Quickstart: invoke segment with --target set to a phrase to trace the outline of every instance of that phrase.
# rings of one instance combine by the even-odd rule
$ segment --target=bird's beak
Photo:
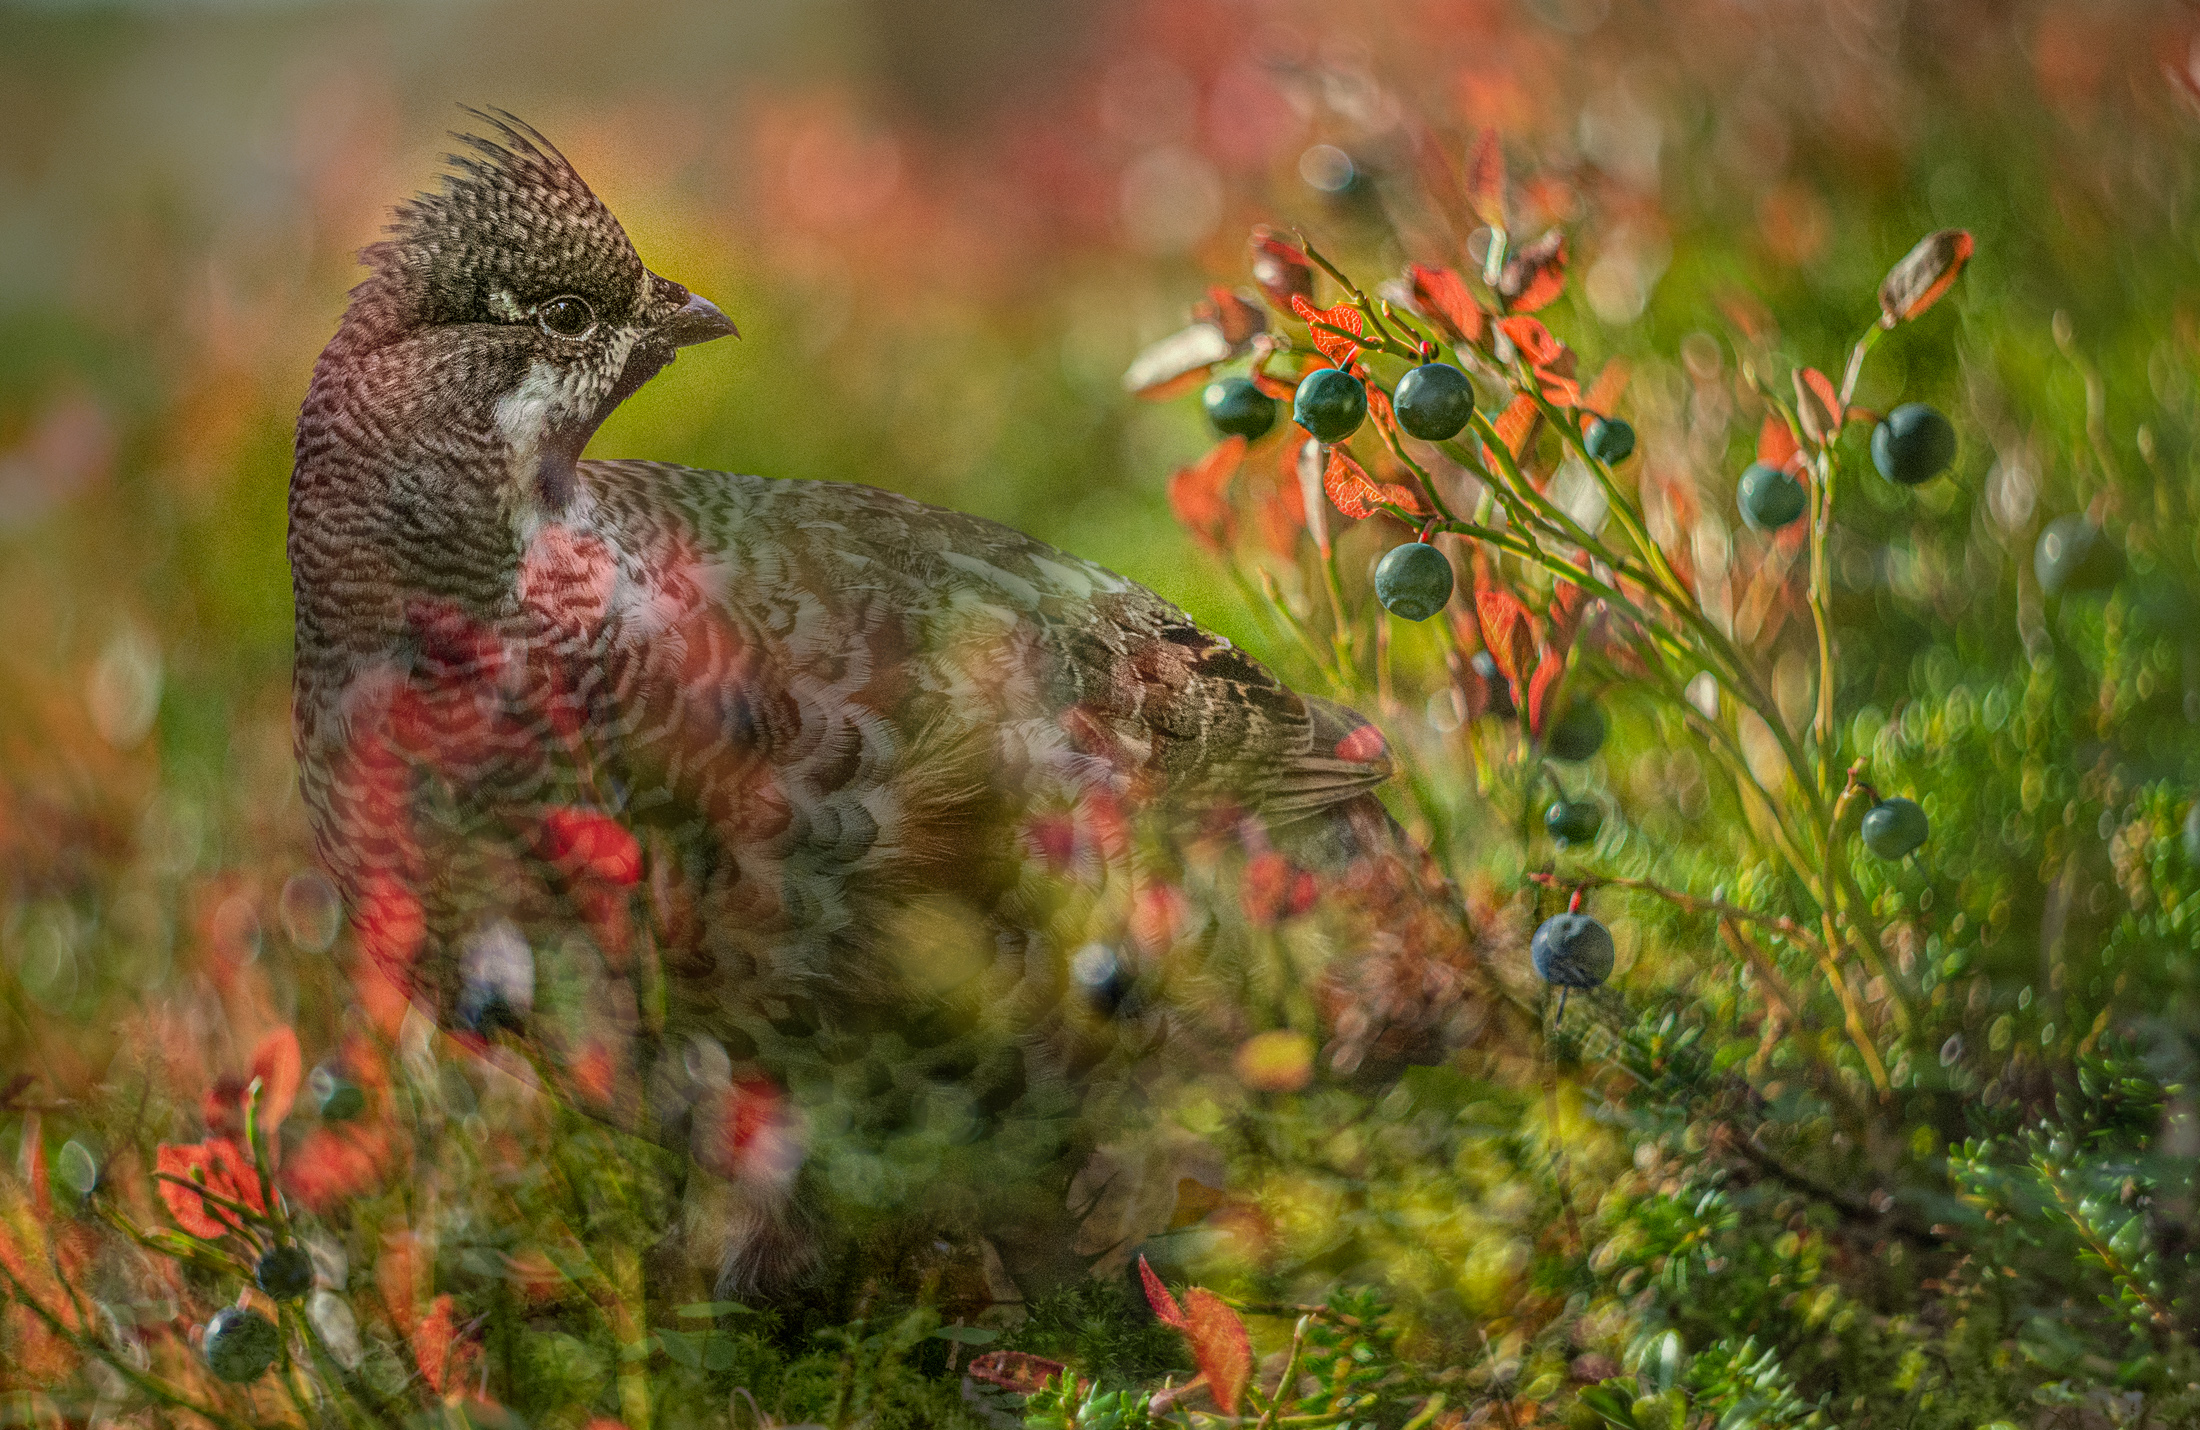
[[[699,295],[690,295],[684,305],[667,319],[660,329],[661,336],[670,345],[676,347],[690,346],[727,336],[739,337],[737,328],[717,306]]]

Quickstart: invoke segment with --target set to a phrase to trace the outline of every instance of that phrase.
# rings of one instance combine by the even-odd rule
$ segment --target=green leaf
[[[741,1303],[732,1301],[711,1301],[683,1305],[676,1308],[675,1315],[689,1319],[715,1319],[722,1316],[741,1314],[753,1314],[752,1309]]]

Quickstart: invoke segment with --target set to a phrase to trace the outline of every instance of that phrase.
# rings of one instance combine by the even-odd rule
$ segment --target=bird
[[[1161,1053],[1212,1065],[1247,1033],[1240,993],[1255,986],[1271,1020],[1315,1020],[1337,1074],[1470,1044],[1494,1022],[1472,931],[1453,888],[1379,803],[1394,760],[1377,727],[1346,707],[1292,690],[1254,658],[1134,580],[998,524],[864,484],[784,480],[582,454],[607,415],[684,351],[738,333],[714,303],[646,267],[622,225],[548,138],[507,112],[472,111],[440,186],[398,205],[313,372],[297,423],[287,548],[295,596],[294,747],[317,859],[344,896],[359,952],[457,1037],[523,1044],[568,1095],[687,1154],[689,1241],[733,1294],[815,1283],[848,1226],[974,1226],[1015,1280],[1095,1247],[1030,1220],[1020,1181],[1059,1208],[1096,1141],[1097,1078]],[[1327,941],[1324,967],[1263,973],[1278,927],[1342,911],[1357,923]]]

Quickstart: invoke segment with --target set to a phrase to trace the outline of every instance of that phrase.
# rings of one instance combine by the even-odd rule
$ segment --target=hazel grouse
[[[1335,957],[1267,1005],[1272,1022],[1311,1005],[1338,1071],[1393,1042],[1457,1046],[1482,1018],[1458,905],[1369,794],[1391,770],[1382,738],[1350,711],[1291,692],[1258,663],[1137,583],[1001,526],[875,489],[580,457],[600,422],[684,348],[736,332],[715,305],[646,268],[618,222],[550,143],[515,119],[482,115],[493,137],[467,137],[440,190],[403,204],[316,367],[298,425],[288,541],[296,599],[295,744],[319,857],[346,896],[360,947],[421,1006],[464,1034],[526,1039],[579,1097],[628,1125],[685,1141],[717,1190],[703,1237],[735,1290],[785,1280],[814,1262],[831,1205],[927,1211],[1014,1241],[1002,1198],[1021,1169],[1059,1202],[1074,1155],[1104,1134],[1076,1130],[1095,1067],[1167,1044],[1227,1051],[1256,1028],[1243,998],[1203,1008],[1184,991],[1257,944],[1231,931],[1348,908],[1359,920],[1327,945]]]

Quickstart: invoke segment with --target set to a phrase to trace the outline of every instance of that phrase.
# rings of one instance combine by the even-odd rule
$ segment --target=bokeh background
[[[1990,546],[2108,492],[2119,463],[2147,490],[2131,412],[2109,412],[2096,456],[2045,450],[2015,390],[2087,404],[2078,369],[2050,371],[2057,312],[2115,392],[2189,416],[2200,315],[2192,221],[2199,16],[2181,3],[1852,0],[1049,0],[757,0],[753,3],[56,3],[0,4],[0,1075],[28,1072],[62,1095],[91,1088],[127,1039],[201,1071],[242,1064],[244,1028],[334,1014],[306,997],[331,929],[296,881],[308,867],[288,748],[289,580],[282,549],[292,420],[310,368],[389,204],[432,182],[463,103],[508,107],[557,141],[626,223],[647,263],[719,301],[744,337],[690,355],[627,404],[590,450],[786,476],[865,481],[999,518],[1117,567],[1293,669],[1168,511],[1165,477],[1210,442],[1193,403],[1138,404],[1119,375],[1212,282],[1242,282],[1248,227],[1299,224],[1371,274],[1413,259],[1462,264],[1455,195],[1467,136],[1487,125],[1504,135],[1531,224],[1577,231],[1576,280],[1551,322],[1590,359],[1636,354],[1649,381],[1705,357],[1705,329],[1777,318],[1790,348],[1828,362],[1867,321],[1877,276],[1926,229],[1969,227],[1982,255],[1931,342],[1890,341],[1873,382],[1937,394],[1968,418],[1960,517]],[[1848,590],[1900,589],[1912,613],[1887,625],[1887,670],[1927,655],[1921,618],[1971,618],[1984,644],[1931,658],[2001,663],[2019,644],[2020,613],[1981,609],[2009,588],[1965,578],[1960,528],[1935,565],[1900,544],[1859,547]],[[1958,391],[1949,345],[2038,379],[2030,388]],[[1673,447],[1657,462],[1710,490],[1733,453]]]

